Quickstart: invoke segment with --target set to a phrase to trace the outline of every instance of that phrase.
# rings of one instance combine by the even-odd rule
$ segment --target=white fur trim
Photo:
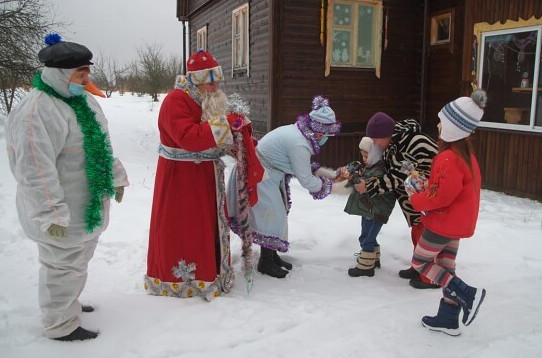
[[[348,182],[348,180],[344,180],[340,182],[333,182],[332,185],[331,194],[346,195],[350,195],[353,191],[354,190],[352,186],[347,186]]]
[[[330,178],[331,179],[335,179],[337,176],[336,170],[330,168],[324,167],[320,167],[315,171],[314,175],[320,177]]]

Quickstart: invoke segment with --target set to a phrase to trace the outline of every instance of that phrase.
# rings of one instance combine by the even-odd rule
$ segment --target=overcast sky
[[[52,4],[57,21],[68,23],[65,29],[59,29],[58,32],[65,40],[80,43],[88,47],[97,58],[102,53],[117,60],[119,64],[127,64],[137,58],[137,49],[154,44],[161,45],[164,56],[174,55],[182,59],[182,23],[176,19],[176,0],[44,0]]]

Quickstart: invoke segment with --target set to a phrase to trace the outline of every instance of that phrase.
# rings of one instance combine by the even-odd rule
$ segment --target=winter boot
[[[53,339],[60,341],[78,341],[94,339],[98,336],[98,334],[100,333],[87,330],[81,327],[78,327],[78,328],[68,335],[60,337]]]
[[[274,262],[274,250],[265,247],[261,247],[260,256],[258,264],[257,269],[260,273],[269,275],[270,276],[278,278],[284,278],[288,273],[288,271],[284,270]]]
[[[357,263],[356,267],[348,269],[348,275],[352,277],[366,276],[370,277],[374,277],[374,269],[376,256],[376,252],[370,252],[362,251],[357,259]]]
[[[376,255],[375,263],[374,267],[380,269],[381,267],[380,260],[381,254],[380,249],[380,245],[375,245],[374,247],[374,251]]]
[[[422,281],[421,276],[420,276],[410,279],[409,283],[413,288],[420,289],[430,289],[441,288],[441,286],[437,284],[429,282]]]
[[[293,268],[292,264],[283,260],[282,259],[278,254],[276,250],[273,250],[273,257],[275,264],[281,267],[283,267],[287,270],[291,270]]]
[[[442,332],[449,335],[453,336],[457,336],[461,334],[459,327],[459,315],[461,310],[461,306],[456,304],[451,304],[447,302],[442,298],[441,298],[439,307],[437,315],[432,317],[428,316],[424,316],[422,319],[422,325],[430,330]]]
[[[94,311],[94,307],[89,305],[82,305],[82,312],[88,312],[86,313],[92,312]]]
[[[474,320],[485,297],[486,293],[486,289],[479,289],[469,286],[458,277],[454,277],[443,291],[445,296],[446,297],[458,303],[463,308],[463,316],[462,321],[467,327]]]
[[[420,275],[414,268],[410,267],[408,269],[402,270],[399,271],[399,276],[402,278],[406,279],[419,278],[420,276]]]

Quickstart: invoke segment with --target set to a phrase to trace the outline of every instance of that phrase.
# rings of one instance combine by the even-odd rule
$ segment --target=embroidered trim
[[[231,132],[229,123],[225,115],[219,115],[221,116],[216,116],[212,118],[208,121],[210,127],[215,141],[218,146],[233,145],[233,137]]]
[[[196,71],[192,71],[187,74],[188,81],[195,85],[199,85],[207,83],[210,83],[218,81],[223,81],[224,77],[223,72],[221,66],[218,66],[213,68],[200,70]]]
[[[222,150],[215,148],[200,152],[190,152],[183,149],[170,147],[160,144],[158,149],[159,155],[167,159],[178,161],[194,161],[197,165],[203,161],[214,161],[219,159],[225,154]]]
[[[227,292],[221,286],[230,282],[232,282],[230,286],[233,285],[233,270],[230,270],[224,274],[217,277],[214,281],[210,282],[198,280],[183,282],[167,282],[145,275],[144,278],[144,289],[150,294],[158,296],[168,296],[182,298],[187,298],[196,296],[200,296],[209,301],[221,295],[221,292]]]
[[[186,77],[186,76],[182,75],[178,75],[175,79],[174,89],[178,89],[183,91],[201,107],[202,101],[200,96],[199,91],[196,86],[190,83]]]

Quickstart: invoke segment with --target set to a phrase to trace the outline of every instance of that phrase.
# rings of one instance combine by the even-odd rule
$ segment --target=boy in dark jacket
[[[365,276],[374,277],[374,267],[380,268],[380,246],[377,241],[377,236],[380,231],[383,224],[387,223],[389,217],[395,205],[395,197],[393,192],[388,192],[381,195],[377,195],[371,198],[366,194],[361,194],[354,190],[349,197],[344,211],[351,215],[357,215],[361,216],[361,234],[359,238],[361,249],[358,257],[356,266],[348,270],[348,274],[353,277]],[[359,145],[360,151],[364,165],[358,161],[353,162],[344,167],[340,168],[340,175],[349,180],[350,185],[354,185],[358,183],[363,179],[381,177],[385,171],[385,165],[382,159],[382,150],[373,144],[372,140],[368,137],[363,137]]]

